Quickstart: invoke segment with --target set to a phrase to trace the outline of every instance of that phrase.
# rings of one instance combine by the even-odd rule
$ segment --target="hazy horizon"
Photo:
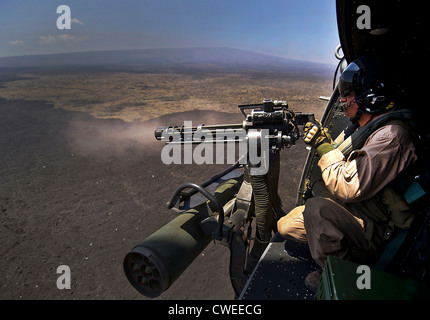
[[[66,52],[52,53],[21,54],[4,56],[0,56],[0,60],[4,58],[17,58],[21,57],[44,56],[56,56],[73,54],[86,53],[111,52],[139,51],[147,51],[172,50],[182,50],[205,49],[220,49],[235,50],[250,53],[271,57],[279,59],[294,61],[307,62],[319,64],[323,65],[336,66],[339,60],[330,61],[332,62],[315,61],[297,58],[291,58],[274,54],[243,49],[239,48],[230,47],[224,46],[201,46],[179,47],[170,47],[166,47],[150,48],[143,48],[115,49],[93,50],[69,51]]]
[[[299,65],[324,69],[331,70],[336,66],[333,64],[323,63],[280,57],[273,55],[226,47],[192,47],[188,48],[168,48],[101,50],[47,54],[27,55],[0,57],[0,68],[5,69],[11,68],[54,67],[81,66],[143,66],[156,68],[158,66],[166,67],[183,66],[192,66],[208,64],[214,64],[220,66],[227,67],[231,66],[235,68],[252,68],[277,69],[282,70],[295,68]]]

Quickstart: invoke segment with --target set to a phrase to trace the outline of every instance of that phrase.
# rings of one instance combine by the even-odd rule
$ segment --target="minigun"
[[[193,183],[184,183],[178,186],[171,198],[167,203],[168,208],[179,212],[178,216],[155,232],[127,253],[123,261],[123,267],[127,278],[133,287],[142,294],[148,297],[156,297],[169,288],[212,240],[218,240],[230,249],[230,280],[236,295],[239,296],[249,276],[276,230],[276,221],[284,215],[278,192],[278,186],[280,162],[280,149],[290,148],[301,135],[299,127],[308,122],[315,122],[314,114],[289,111],[287,102],[268,99],[258,104],[247,104],[238,106],[245,118],[241,124],[226,124],[190,126],[185,122],[184,126],[169,126],[157,128],[154,132],[155,138],[172,147],[187,148],[196,144],[217,146],[217,151],[221,150],[218,145],[239,146],[239,159],[218,174],[199,184]],[[196,205],[191,204],[191,197],[197,193],[203,198],[203,202]],[[209,187],[216,184],[215,192],[211,193]],[[172,163],[178,163],[179,159],[169,159]],[[190,156],[190,152],[184,152],[184,158]],[[165,156],[172,150],[167,150]]]

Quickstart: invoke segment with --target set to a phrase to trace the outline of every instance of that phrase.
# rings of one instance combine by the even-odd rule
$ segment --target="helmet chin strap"
[[[360,121],[361,116],[364,112],[360,109],[362,108],[357,108],[357,110],[356,115],[352,118],[350,118],[353,124],[358,123],[359,119]],[[343,111],[350,107],[352,104],[357,102],[357,100],[355,98],[348,103],[344,103],[342,107],[342,111]]]
[[[355,116],[352,118],[350,118],[352,124],[347,127],[344,132],[345,134],[345,139],[355,132],[360,125],[359,122],[364,111],[363,112],[362,108],[358,107]],[[364,99],[363,98],[359,99],[355,98],[348,103],[344,104],[343,108],[345,109],[350,107],[353,103],[357,103],[357,105],[361,104],[362,103]]]
[[[361,117],[364,112],[359,108],[357,108],[357,111],[355,116],[353,117],[355,118],[350,118],[353,124],[358,124],[358,120],[359,121]]]
[[[359,126],[359,121],[363,112],[360,108],[358,108],[355,116],[353,117],[355,118],[350,118],[350,119],[352,123],[344,130],[344,135],[345,133],[344,139],[348,138],[348,137],[356,131],[360,125]],[[346,108],[350,107],[350,105],[357,101],[354,99],[344,107]]]

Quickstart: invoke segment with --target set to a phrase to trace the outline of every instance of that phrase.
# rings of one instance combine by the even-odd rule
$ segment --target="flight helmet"
[[[390,93],[390,86],[386,80],[383,63],[375,56],[366,55],[352,61],[346,68],[340,77],[338,84],[338,89],[341,96],[345,97],[349,95],[353,92],[355,93],[355,101],[358,106],[358,119],[354,119],[358,121],[362,113],[379,114],[387,111],[393,108],[394,104],[391,100]]]

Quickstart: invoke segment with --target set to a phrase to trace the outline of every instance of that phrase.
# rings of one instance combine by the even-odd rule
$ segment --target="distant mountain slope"
[[[332,72],[334,66],[309,62],[287,59],[270,55],[223,47],[199,47],[197,48],[146,49],[103,51],[79,52],[54,54],[5,57],[0,57],[0,68],[31,67],[55,67],[86,66],[135,67],[137,70],[151,68],[163,68],[162,69],[179,67],[203,69],[208,68],[229,68],[240,69],[245,68],[260,69],[297,70],[297,68],[322,72],[328,71]]]

